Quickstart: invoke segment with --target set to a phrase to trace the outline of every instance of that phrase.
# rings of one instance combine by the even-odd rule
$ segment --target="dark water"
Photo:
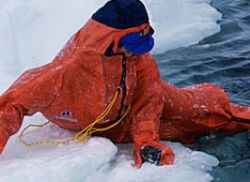
[[[222,30],[216,34],[206,38],[196,45],[169,51],[161,55],[154,55],[158,61],[161,72],[164,79],[181,87],[194,84],[206,82],[211,82],[220,86],[228,92],[232,102],[246,105],[250,105],[250,0],[214,0],[211,4],[223,14],[222,20],[220,22]],[[220,165],[214,169],[211,173],[214,177],[214,182],[250,182],[250,132],[243,132],[236,134],[215,134],[201,138],[197,143],[188,147],[206,152],[215,156],[220,160]]]

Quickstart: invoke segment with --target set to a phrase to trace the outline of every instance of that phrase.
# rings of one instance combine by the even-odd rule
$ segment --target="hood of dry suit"
[[[111,45],[112,52],[117,52],[119,43],[121,38],[127,34],[134,32],[138,32],[145,29],[145,28],[150,27],[148,15],[144,6],[143,3],[138,0],[112,0],[107,3],[95,13],[93,14],[91,18],[71,39],[66,45],[65,47],[57,57],[63,56],[64,57],[68,55],[68,58],[75,59],[72,55],[81,53],[77,49],[85,52],[90,51],[104,55],[107,50]]]

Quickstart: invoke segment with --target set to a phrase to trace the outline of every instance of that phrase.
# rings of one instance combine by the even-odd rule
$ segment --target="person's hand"
[[[148,162],[153,163],[157,165],[170,165],[174,163],[174,157],[175,157],[174,153],[170,147],[163,144],[158,143],[154,142],[156,143],[152,143],[144,145],[136,145],[134,146],[134,150],[135,166],[139,168],[140,168],[143,162]],[[149,159],[147,160],[144,158],[142,157],[144,156],[149,156]],[[145,154],[142,154],[142,150],[143,152]],[[148,151],[148,155],[147,153]],[[144,150],[145,149],[147,150]],[[157,161],[158,160],[160,161]]]

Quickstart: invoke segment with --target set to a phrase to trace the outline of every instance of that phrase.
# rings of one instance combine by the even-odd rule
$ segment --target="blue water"
[[[228,93],[232,102],[246,105],[250,105],[250,0],[214,0],[211,4],[223,14],[222,20],[217,23],[221,24],[221,32],[206,38],[196,45],[172,50],[160,55],[154,55],[158,62],[162,76],[164,79],[181,87],[206,82],[210,82],[220,86],[225,89]],[[214,169],[211,173],[214,177],[214,182],[250,182],[250,132],[243,132],[235,134],[216,133],[203,137],[190,147],[196,150],[204,151],[217,157],[220,161],[220,165]]]

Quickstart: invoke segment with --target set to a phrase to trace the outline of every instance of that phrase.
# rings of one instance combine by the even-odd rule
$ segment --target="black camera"
[[[161,158],[162,156],[161,157],[162,152],[161,149],[150,146],[146,146],[142,148],[141,147],[140,151],[142,162],[148,162],[152,164],[154,164],[158,166],[160,165]]]

